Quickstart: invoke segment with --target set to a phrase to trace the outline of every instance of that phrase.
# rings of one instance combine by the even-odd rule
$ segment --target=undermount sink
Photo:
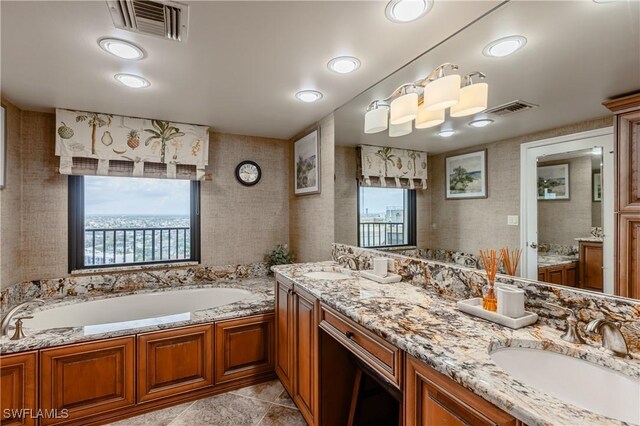
[[[638,401],[640,401],[640,380],[622,374],[618,372],[581,359],[548,351],[525,348],[502,348],[489,354],[497,365],[516,379],[523,383],[555,397],[565,402],[605,416],[629,423],[640,424],[640,413],[638,409]]]
[[[326,280],[340,280],[349,279],[353,276],[340,272],[332,271],[315,271],[309,272],[304,274],[305,277],[313,279]]]

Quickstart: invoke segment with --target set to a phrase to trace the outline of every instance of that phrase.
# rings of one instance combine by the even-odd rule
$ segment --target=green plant
[[[145,146],[148,146],[152,140],[158,140],[161,144],[161,155],[160,162],[164,164],[165,160],[166,143],[174,138],[183,136],[186,134],[179,131],[179,128],[171,126],[168,121],[152,120],[152,125],[153,129],[144,129],[145,132],[152,133],[145,141]]]
[[[289,249],[287,244],[278,244],[275,249],[265,255],[265,262],[271,267],[276,265],[280,265],[293,263],[294,257],[294,253]]]

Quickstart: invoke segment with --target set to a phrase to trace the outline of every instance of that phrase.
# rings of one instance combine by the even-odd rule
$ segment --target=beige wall
[[[425,247],[477,253],[480,248],[509,246],[517,248],[520,244],[520,226],[507,226],[507,215],[520,215],[520,144],[528,142],[610,126],[614,123],[611,116],[575,124],[467,149],[431,156],[430,178],[431,186],[431,227],[430,238]],[[445,200],[445,156],[477,151],[482,149],[487,149],[488,169],[488,198],[469,200]]]
[[[569,164],[569,170],[570,200],[552,200],[538,201],[538,243],[557,244],[567,246],[573,246],[578,245],[574,238],[590,236],[592,221],[592,190],[591,186],[592,170],[592,162],[591,155],[566,160],[538,163],[538,167],[557,164]]]
[[[294,169],[292,163],[289,167],[290,173],[290,230],[291,246],[295,253],[297,262],[305,262],[327,260],[331,259],[331,245],[334,241],[334,169],[335,165],[334,158],[334,137],[335,133],[334,124],[334,117],[332,113],[318,123],[320,129],[321,185],[321,193],[301,196],[295,196],[293,183],[294,175]],[[293,139],[290,144],[291,153],[293,151],[293,142],[313,129],[310,128]]]
[[[22,211],[21,202],[22,189],[21,184],[21,137],[20,133],[21,111],[6,100],[2,99],[2,104],[6,109],[6,187],[0,191],[0,288],[3,288],[19,280],[22,276],[21,261],[20,239]]]
[[[202,182],[202,264],[215,265],[261,262],[265,253],[279,243],[289,243],[288,195],[289,191],[289,145],[287,141],[262,138],[211,133],[210,138],[210,160],[207,172],[212,173],[212,182]],[[58,161],[54,154],[55,118],[53,114],[23,111],[19,141],[14,129],[10,140],[10,185],[0,196],[2,238],[0,244],[2,268],[0,276],[3,288],[19,281],[67,276],[67,217],[67,177],[57,173]],[[235,180],[235,167],[241,160],[255,160],[262,168],[262,181],[254,187],[244,187]]]

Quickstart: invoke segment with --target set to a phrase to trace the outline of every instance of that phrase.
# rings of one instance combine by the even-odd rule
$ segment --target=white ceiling
[[[499,1],[437,1],[428,16],[409,24],[393,24],[383,15],[386,2],[376,1],[190,2],[189,34],[187,43],[177,43],[114,29],[105,1],[1,1],[1,72],[2,94],[24,109],[47,110],[58,107],[154,118],[209,125],[221,132],[288,138],[332,111],[392,72],[495,7]],[[148,57],[138,62],[123,61],[104,53],[96,42],[106,35],[134,41],[147,51]],[[362,67],[353,75],[340,75],[330,72],[325,65],[332,57],[351,54],[362,60]],[[151,81],[151,87],[141,90],[128,89],[112,79],[117,72],[139,73]],[[303,104],[293,96],[300,89],[315,89],[324,92],[324,99],[314,104]]]
[[[374,87],[366,91],[336,111],[336,143],[340,145],[368,144],[425,150],[431,153],[439,153],[527,134],[604,116],[610,112],[600,104],[603,100],[640,89],[640,2],[624,0],[602,4],[587,1],[514,1],[504,5]],[[491,116],[496,122],[484,128],[474,128],[467,125],[474,117],[452,119],[448,117],[442,127],[414,131],[411,135],[390,139],[386,132],[370,135],[363,134],[364,114],[367,106],[372,100],[387,97],[398,85],[423,77],[444,61],[459,64],[462,76],[476,70],[485,71],[489,85],[489,108],[517,99],[539,104],[539,108],[503,117]],[[483,46],[496,39],[515,34],[524,35],[529,41],[523,50],[505,58],[489,58],[482,55]],[[442,128],[453,128],[458,132],[450,138],[441,138],[435,134]]]

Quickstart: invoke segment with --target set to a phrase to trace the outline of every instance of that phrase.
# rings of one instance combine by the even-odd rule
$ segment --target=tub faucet
[[[45,304],[44,300],[40,299],[33,299],[33,300],[21,303],[16,306],[9,311],[2,319],[0,323],[0,337],[8,335],[8,329],[11,321],[18,311],[33,303],[36,303],[40,305]]]
[[[585,330],[593,334],[599,334],[602,339],[602,347],[603,347],[613,353],[613,355],[621,357],[630,357],[626,341],[623,334],[621,333],[620,326],[614,322],[603,319],[597,319],[588,323]]]

